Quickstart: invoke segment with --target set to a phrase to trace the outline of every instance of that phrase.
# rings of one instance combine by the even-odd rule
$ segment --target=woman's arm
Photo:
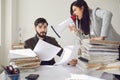
[[[99,37],[95,39],[103,39],[104,41],[105,37],[107,37],[109,33],[110,24],[111,24],[112,13],[110,11],[99,9],[97,9],[95,15],[96,13],[96,16],[102,19],[102,21],[101,32],[100,37]]]

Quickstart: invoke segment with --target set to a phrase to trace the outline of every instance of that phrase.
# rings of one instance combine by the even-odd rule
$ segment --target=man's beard
[[[37,31],[37,35],[42,38],[46,38],[45,37],[47,33],[46,32],[42,32],[38,33]],[[45,35],[40,35],[43,34]]]

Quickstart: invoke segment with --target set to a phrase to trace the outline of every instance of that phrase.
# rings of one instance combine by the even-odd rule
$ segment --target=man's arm
[[[24,43],[24,48],[29,48],[33,50],[35,46],[35,43],[31,40],[26,40]]]
[[[28,44],[26,40],[24,43],[24,48],[29,48],[29,42]]]

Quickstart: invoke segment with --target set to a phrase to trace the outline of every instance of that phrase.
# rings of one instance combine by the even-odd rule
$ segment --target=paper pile
[[[32,69],[36,68],[40,66],[40,60],[34,52],[30,49],[18,49],[14,50],[10,50],[9,54],[10,52],[10,64],[16,66],[22,70],[23,69]]]
[[[118,60],[117,60],[119,57],[119,51],[118,49],[120,42],[110,41],[106,41],[104,40],[100,41],[85,39],[83,41],[82,39],[82,43],[81,47],[82,53],[80,57],[79,58],[81,67],[87,68],[88,69],[101,70],[105,69],[103,70],[108,69],[112,70],[115,69],[120,69],[120,65],[116,65],[116,67],[109,68],[105,67],[109,65],[110,66],[109,67],[114,65],[110,65],[109,64],[118,62]]]

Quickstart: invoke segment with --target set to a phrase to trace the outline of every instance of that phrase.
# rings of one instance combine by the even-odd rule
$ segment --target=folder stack
[[[16,66],[20,68],[21,69],[32,69],[36,68],[40,66],[40,61],[38,57],[31,57],[27,58],[23,58],[15,59],[10,60],[10,62],[11,64]]]
[[[105,68],[105,65],[106,66],[112,63],[115,63],[119,61],[117,60],[119,57],[119,52],[118,47],[119,49],[120,42],[113,41],[99,40],[101,41],[95,40],[85,39],[80,43],[82,43],[81,48],[81,53],[82,53],[79,58],[80,66],[87,69],[93,69],[98,70],[103,69],[103,68],[100,67],[104,67],[104,68],[105,69],[109,69],[110,68]],[[116,67],[110,69],[120,69],[120,65],[115,65],[118,67]],[[111,66],[115,66],[113,65],[108,66],[110,67]]]
[[[36,55],[31,49],[17,49],[15,50],[10,50],[10,64],[16,66],[22,70],[29,69],[34,69],[40,66],[40,62],[42,62],[40,60]]]

